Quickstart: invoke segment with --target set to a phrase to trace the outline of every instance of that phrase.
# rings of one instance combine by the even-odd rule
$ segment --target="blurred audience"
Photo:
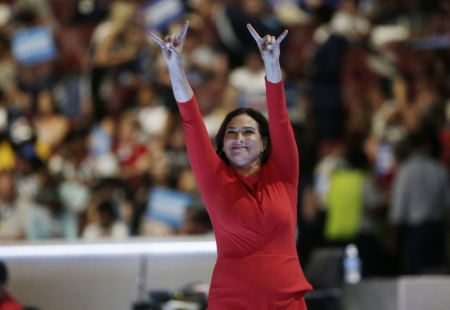
[[[131,186],[135,186],[138,184],[143,173],[148,170],[150,162],[150,150],[145,141],[141,141],[139,124],[135,115],[129,112],[122,114],[118,122],[116,132],[113,138],[112,149],[112,153],[118,160],[120,172],[119,173],[123,179],[130,183]]]
[[[120,220],[118,216],[117,211],[114,205],[111,201],[104,201],[97,206],[91,223],[88,223],[82,232],[82,238],[88,240],[95,240],[107,238],[114,239],[126,239],[129,235],[129,230],[127,226],[124,222]]]
[[[267,107],[265,95],[265,83],[264,76],[265,78],[264,64],[259,54],[259,50],[253,50],[245,53],[243,66],[236,68],[229,73],[229,81],[230,85],[236,88],[239,93],[239,97],[237,107],[249,107],[254,108],[267,115]]]
[[[78,237],[78,221],[76,213],[66,207],[61,201],[58,183],[49,177],[44,183],[36,195],[35,200],[39,205],[34,210],[29,225],[27,238],[30,240],[57,239],[74,239]]]
[[[62,143],[69,131],[69,122],[67,118],[57,112],[53,96],[50,90],[42,90],[37,94],[36,105],[36,109],[33,115],[33,124],[35,131],[37,140],[53,150],[56,147]]]
[[[382,201],[382,195],[373,175],[370,173],[368,156],[364,153],[363,142],[358,134],[354,134],[346,138],[341,160],[331,173],[326,196],[326,204],[324,234],[324,242],[329,245],[338,246],[345,246],[352,243],[357,245],[361,259],[364,263],[362,267],[362,273],[364,277],[384,274],[388,272],[385,256],[382,245],[383,241],[379,237],[377,228],[380,216],[385,206]]]
[[[11,171],[2,171],[0,174],[0,240],[4,242],[7,241],[22,240],[26,239],[28,231],[30,227],[29,223],[30,215],[35,207],[35,204],[22,200],[17,194],[16,187],[13,175]]]
[[[304,265],[313,249],[334,242],[357,242],[366,268],[377,257],[368,250],[378,249],[387,267],[401,261],[393,273],[443,272],[449,265],[450,235],[441,233],[448,224],[445,188],[450,170],[450,44],[448,39],[450,8],[447,1],[369,1],[347,0],[270,1],[260,0],[180,1],[181,10],[148,21],[148,13],[154,2],[147,0],[119,0],[93,1],[93,7],[83,6],[83,0],[70,7],[63,1],[5,1],[0,6],[0,242],[8,242],[25,239],[126,237],[145,235],[208,234],[212,231],[200,204],[186,208],[183,225],[179,229],[155,221],[147,215],[150,193],[155,188],[167,189],[199,198],[198,189],[188,161],[181,123],[165,65],[156,46],[148,40],[147,31],[154,31],[164,35],[177,32],[187,18],[191,23],[185,42],[184,66],[197,94],[200,109],[212,141],[225,114],[238,106],[260,107],[265,100],[261,77],[262,67],[252,50],[251,39],[244,26],[250,22],[259,33],[279,35],[286,27],[289,31],[281,57],[290,119],[297,137],[301,164],[298,211],[298,251]],[[346,228],[353,228],[343,240],[331,232],[333,227],[341,229],[344,215]],[[358,136],[357,148],[348,148],[348,136]],[[47,39],[38,41],[29,30],[36,30]],[[419,133],[427,144],[419,146],[416,138]],[[364,165],[352,162],[364,158]],[[365,275],[385,272],[373,270]],[[46,48],[49,54],[38,53]]]
[[[208,213],[202,201],[198,200],[191,204],[186,208],[183,221],[178,234],[185,235],[197,235],[212,234],[212,224]]]
[[[144,36],[138,25],[135,23],[136,5],[130,1],[115,1],[111,4],[108,17],[99,24],[92,35],[91,42],[91,89],[93,106],[94,120],[99,121],[111,112],[118,112],[124,108],[118,100],[116,91],[119,86],[120,79],[126,79],[125,83],[129,85],[133,82],[134,77],[135,63],[138,58],[139,49],[144,41]]]
[[[365,39],[369,35],[370,27],[370,21],[361,13],[358,5],[360,1],[358,0],[341,0],[339,9],[335,13],[330,23],[330,25],[334,32],[343,36],[350,41],[359,41]]]
[[[430,272],[434,269],[445,268],[446,261],[444,229],[445,214],[450,209],[450,186],[448,172],[431,153],[430,143],[426,135],[421,131],[410,135],[408,140],[410,148],[410,155],[401,163],[393,184],[392,203],[389,213],[389,223],[394,226],[398,235],[392,237],[391,242],[397,241],[398,250],[400,254],[402,272],[409,274],[416,274]]]
[[[348,48],[349,44],[348,40],[340,34],[333,32],[330,28],[330,22],[333,15],[332,9],[326,5],[322,5],[315,10],[315,21],[317,24],[313,34],[314,41],[312,45],[314,52],[310,56],[311,68],[309,68],[310,88],[310,96],[313,114],[316,122],[318,138],[324,142],[333,142],[342,138],[344,122],[344,113],[345,109],[342,92],[342,81],[341,77],[344,57]]]

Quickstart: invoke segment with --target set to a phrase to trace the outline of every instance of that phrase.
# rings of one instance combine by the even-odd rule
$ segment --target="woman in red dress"
[[[212,221],[217,244],[218,257],[213,272],[208,302],[208,310],[305,310],[304,294],[312,288],[304,277],[299,262],[295,244],[297,192],[299,165],[298,153],[287,112],[281,71],[279,63],[280,43],[287,34],[287,29],[277,38],[267,35],[262,39],[250,24],[248,28],[259,47],[266,71],[266,94],[268,106],[269,121],[259,112],[250,108],[242,108],[232,111],[224,120],[216,137],[216,151],[212,146],[194,95],[185,75],[181,62],[181,52],[189,24],[186,22],[179,36],[169,35],[163,40],[150,32],[151,37],[159,44],[169,70],[172,86],[182,117],[189,159],[200,189],[204,202]]]

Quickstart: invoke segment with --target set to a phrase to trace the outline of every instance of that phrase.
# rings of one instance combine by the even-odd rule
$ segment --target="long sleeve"
[[[207,184],[210,184],[218,170],[221,160],[215,152],[210,139],[197,104],[195,96],[193,96],[189,101],[182,103],[178,102],[178,104],[182,118],[186,143],[187,147],[187,152],[191,166],[201,191],[204,192]]]
[[[298,151],[295,140],[294,135],[287,111],[284,90],[284,86],[283,82],[276,83],[272,83],[266,80],[266,94],[268,107],[269,121],[269,126],[271,141],[271,152],[270,159],[274,161],[281,174],[286,177],[286,181],[294,185],[298,184],[299,162]]]

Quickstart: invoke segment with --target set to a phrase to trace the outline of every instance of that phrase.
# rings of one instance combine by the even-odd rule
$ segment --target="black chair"
[[[305,300],[308,310],[339,310],[339,300],[342,293],[341,287],[343,280],[343,267],[344,249],[339,247],[335,247],[333,248],[318,248],[313,251],[307,264],[304,271],[306,278],[313,287],[313,290],[305,295]]]

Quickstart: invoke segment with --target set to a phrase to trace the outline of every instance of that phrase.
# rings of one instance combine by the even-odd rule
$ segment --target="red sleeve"
[[[212,144],[202,117],[197,104],[195,96],[193,96],[189,101],[182,103],[178,102],[183,124],[185,140],[186,140],[187,152],[190,163],[200,189],[203,193],[206,189],[206,186],[214,180],[214,176],[217,171],[222,161],[215,151]]]
[[[287,111],[284,89],[284,85],[282,81],[274,84],[266,80],[266,94],[268,107],[270,136],[271,140],[271,154],[269,160],[273,160],[277,168],[287,181],[293,184],[297,184],[298,181],[299,165],[298,151],[289,117]]]

